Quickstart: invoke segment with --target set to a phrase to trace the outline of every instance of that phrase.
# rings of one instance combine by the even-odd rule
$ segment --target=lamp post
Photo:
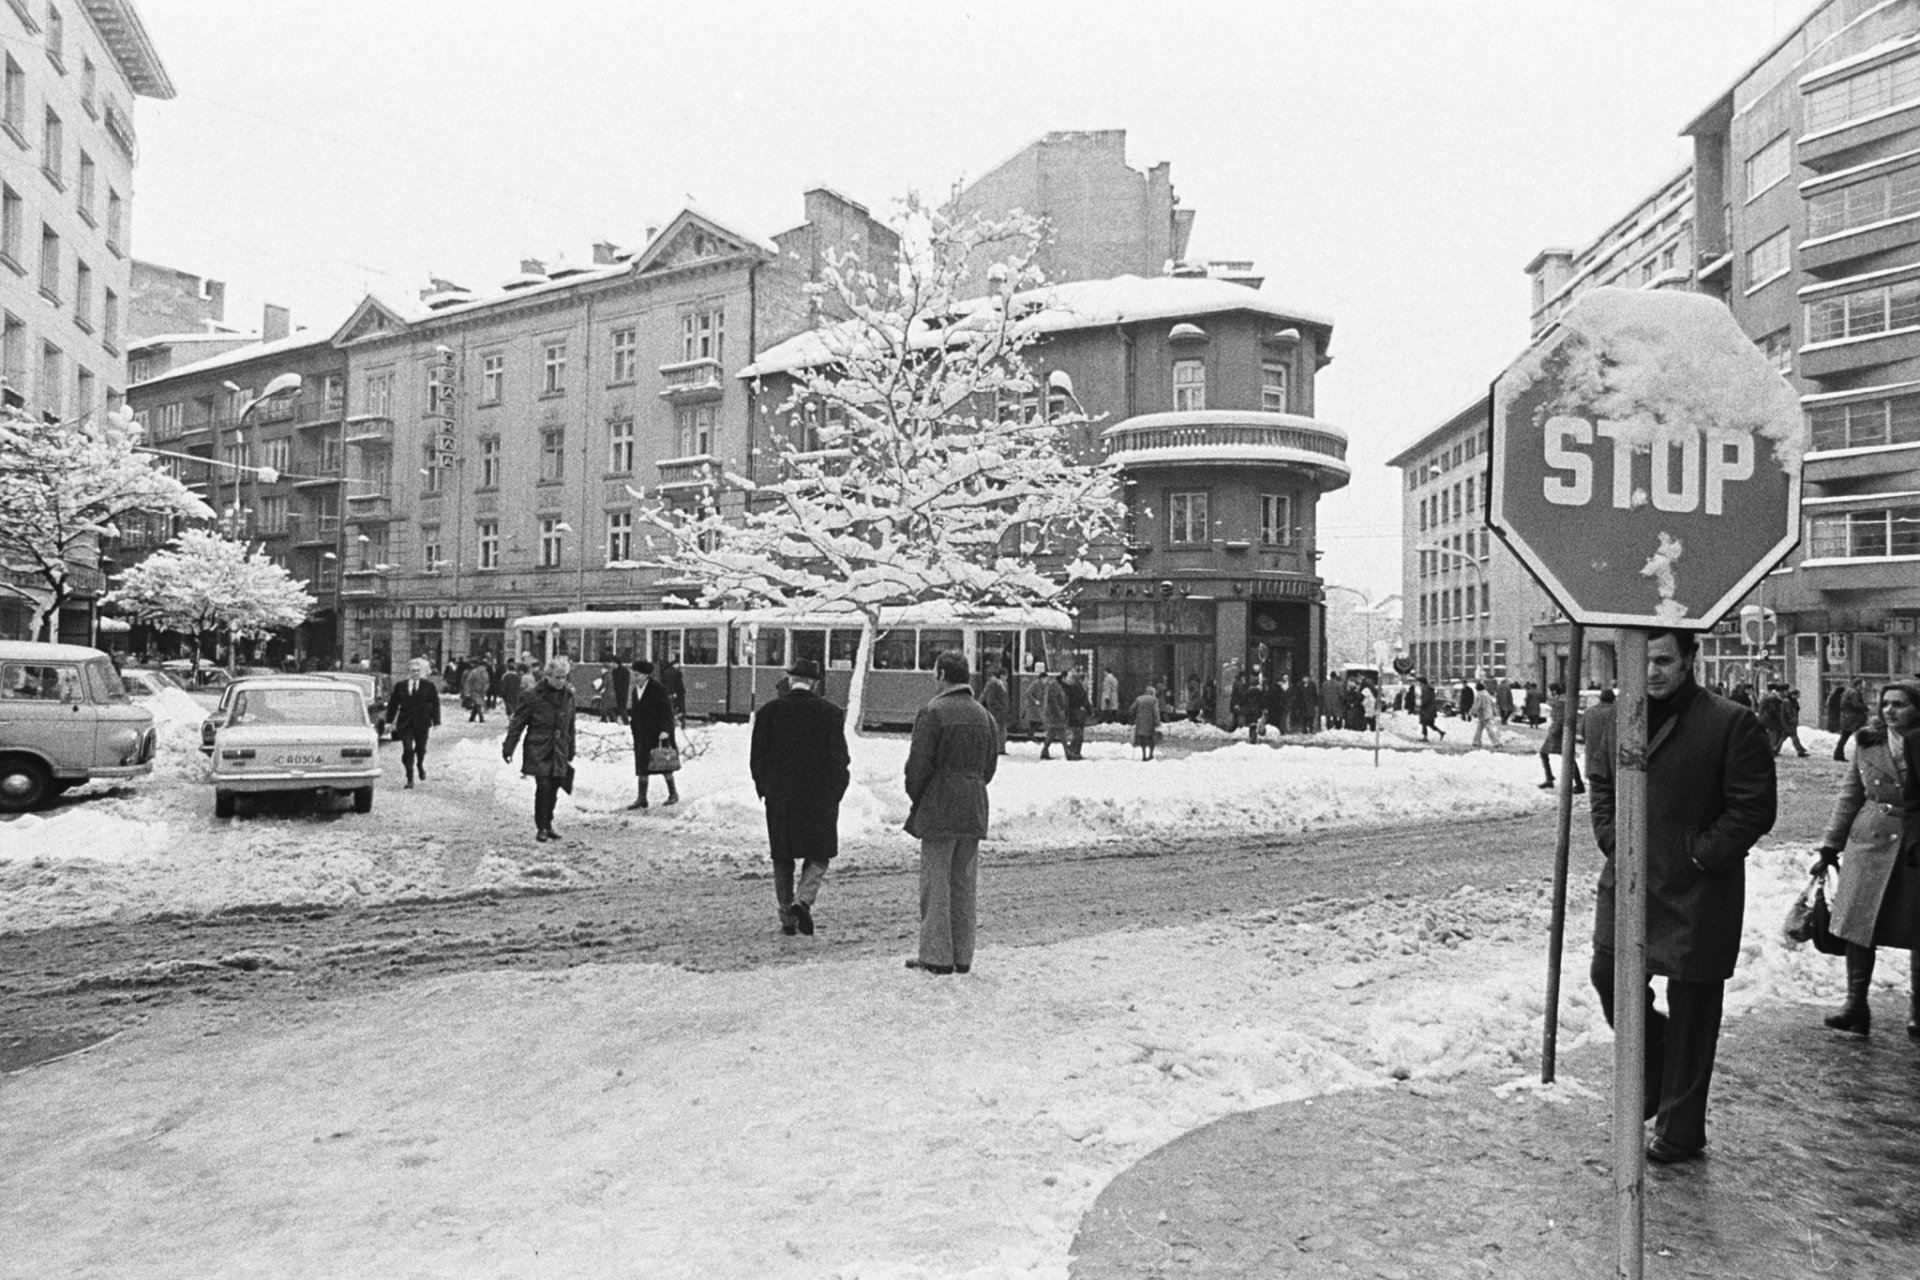
[[[244,447],[246,443],[246,430],[250,417],[264,403],[299,391],[304,381],[300,374],[289,372],[280,374],[271,379],[262,393],[244,405],[236,417],[235,426],[236,440]],[[260,508],[258,488],[260,476],[259,467],[248,467],[251,511],[257,517]],[[230,395],[238,395],[242,389],[230,380],[222,384]],[[236,474],[234,499],[236,510],[240,501],[239,487],[241,478]]]
[[[1467,552],[1433,543],[1418,543],[1416,549],[1453,557],[1463,561],[1472,568],[1479,579],[1482,597],[1488,597],[1486,567],[1485,562]],[[1479,661],[1482,668],[1491,676],[1490,633],[1490,598],[1475,603],[1480,621],[1479,632]],[[1472,680],[1474,673],[1468,672],[1467,678]]]

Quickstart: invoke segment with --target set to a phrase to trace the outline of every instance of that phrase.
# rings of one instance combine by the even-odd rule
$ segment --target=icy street
[[[1537,1079],[1553,812],[1524,730],[1501,753],[1427,749],[1395,728],[1378,758],[1350,735],[1256,747],[1199,729],[1145,765],[1112,736],[1090,741],[1086,763],[1042,762],[1017,742],[993,787],[996,838],[985,847],[981,957],[968,980],[934,980],[902,970],[913,918],[912,843],[900,835],[903,738],[862,738],[816,939],[778,936],[740,727],[697,727],[680,807],[631,816],[631,769],[611,726],[557,819],[564,844],[532,843],[528,787],[499,759],[497,722],[443,732],[426,790],[383,786],[371,817],[283,808],[216,822],[189,741],[149,784],[0,825],[0,1012],[40,1037],[116,1033],[102,1044],[0,1081],[0,1235],[29,1245],[0,1254],[0,1275],[1063,1277],[1082,1216],[1114,1177],[1163,1144],[1214,1119],[1274,1102],[1412,1081]],[[1729,1013],[1838,997],[1839,965],[1775,937],[1838,778],[1829,736],[1811,734],[1812,760],[1782,759],[1782,820],[1753,858],[1745,955],[1728,993]],[[1607,1037],[1584,979],[1595,855],[1577,810],[1561,1044],[1569,1050]],[[1553,1092],[1522,1088],[1487,1106],[1538,1107]]]

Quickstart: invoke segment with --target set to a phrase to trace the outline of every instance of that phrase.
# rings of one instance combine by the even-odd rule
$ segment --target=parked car
[[[386,718],[387,698],[391,688],[391,677],[355,671],[328,671],[315,674],[350,684],[360,690],[366,701],[368,715],[379,737],[383,740],[388,736],[389,728]]]
[[[289,680],[297,682],[338,683],[318,674],[292,674],[241,677],[222,686],[215,709],[202,721],[200,749],[203,755],[212,755],[217,728],[228,718],[235,698],[240,690],[259,680]]]
[[[341,682],[318,677],[289,675],[248,679],[235,683],[215,726],[208,778],[214,789],[216,817],[233,817],[239,795],[284,792],[350,793],[356,813],[371,812],[374,784],[379,777],[378,740],[358,690]]]
[[[34,808],[71,787],[96,778],[128,778],[146,775],[152,771],[156,737],[152,712],[132,700],[106,654],[90,647],[0,640],[0,811],[16,812]]]
[[[167,690],[187,691],[186,687],[172,673],[156,668],[122,666],[119,670],[119,675],[130,696],[137,698],[161,696]]]
[[[177,679],[189,691],[222,689],[237,679],[253,676],[261,676],[278,674],[274,669],[265,667],[241,667],[230,673],[223,667],[202,662],[197,668],[189,660],[175,659],[161,663],[161,670]]]

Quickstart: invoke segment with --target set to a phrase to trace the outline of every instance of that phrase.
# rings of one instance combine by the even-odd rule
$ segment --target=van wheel
[[[230,790],[218,789],[215,791],[214,806],[215,816],[219,818],[231,818],[235,816],[236,808],[236,793]]]
[[[29,757],[9,756],[0,758],[0,812],[22,812],[36,807],[50,799],[53,793],[53,785],[50,771],[39,761]]]
[[[371,812],[373,806],[374,790],[371,786],[360,788],[355,790],[352,795],[354,812],[358,814],[366,814]]]

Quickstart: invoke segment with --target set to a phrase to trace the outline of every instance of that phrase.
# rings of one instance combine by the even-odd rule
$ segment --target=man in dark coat
[[[1417,682],[1417,713],[1423,742],[1429,740],[1429,732],[1437,733],[1443,741],[1448,735],[1436,724],[1439,706],[1437,694],[1428,680],[1422,675]]]
[[[426,658],[415,657],[408,662],[408,678],[396,682],[390,692],[386,710],[386,716],[392,738],[400,742],[407,789],[413,788],[416,770],[421,781],[427,779],[424,765],[430,729],[440,724],[440,693],[430,676],[430,664]]]
[[[683,720],[686,714],[686,689],[684,675],[680,668],[671,658],[663,656],[659,661],[657,675],[673,707],[675,715]]]
[[[521,666],[515,664],[507,666],[503,671],[499,681],[499,696],[504,709],[510,716],[516,709],[520,698],[528,682],[526,675]]]
[[[941,689],[917,714],[905,769],[905,788],[912,805],[904,829],[921,840],[919,949],[916,957],[906,967],[933,974],[969,973],[975,942],[978,848],[989,826],[988,788],[998,763],[997,740],[991,717],[973,698],[966,655],[952,650],[937,656],[935,674]]]
[[[608,673],[612,695],[611,704],[618,722],[624,724],[628,723],[633,679],[633,673],[628,665],[615,659],[610,665]]]
[[[817,692],[824,675],[817,660],[801,657],[787,671],[787,690],[754,714],[750,751],[750,768],[756,791],[764,802],[778,914],[783,935],[814,934],[813,908],[837,846],[838,808],[850,782],[850,758],[845,732],[845,712]]]
[[[1842,692],[1839,708],[1839,717],[1834,727],[1839,736],[1833,757],[1837,762],[1846,760],[1845,750],[1850,737],[1868,723],[1868,710],[1863,688],[1863,681],[1855,678]]]
[[[674,708],[670,696],[661,682],[655,676],[654,665],[649,659],[641,658],[633,661],[626,703],[628,721],[632,735],[637,783],[637,796],[630,809],[649,808],[649,764],[654,747],[676,745]],[[674,771],[662,773],[667,786],[666,805],[676,804],[679,799]]]
[[[1068,723],[1068,734],[1064,747],[1065,758],[1069,760],[1082,760],[1086,725],[1092,717],[1092,704],[1079,669],[1074,668],[1061,675],[1061,686],[1065,694]]]
[[[980,699],[983,706],[994,719],[999,741],[999,754],[1006,754],[1006,745],[1011,704],[1009,690],[998,666],[989,666],[981,690]]]
[[[1749,711],[1698,686],[1692,675],[1698,637],[1689,632],[1652,631],[1648,640],[1646,798],[1647,973],[1667,977],[1668,1016],[1654,1013],[1652,991],[1621,994],[1647,1001],[1646,1099],[1656,1126],[1646,1157],[1659,1164],[1697,1159],[1706,1145],[1705,1118],[1720,1025],[1725,980],[1732,974],[1741,944],[1746,856],[1777,817],[1774,763],[1762,725]],[[1591,976],[1610,1024],[1614,1015],[1615,761],[1612,757],[1616,704],[1591,711],[1588,764],[1593,830],[1607,861],[1598,884]]]
[[[510,762],[524,732],[525,742],[520,772],[535,779],[534,818],[539,842],[559,839],[552,825],[558,790],[564,788],[571,792],[575,746],[575,703],[570,681],[570,659],[558,655],[549,661],[542,679],[522,695],[509,723],[503,747],[503,759]]]

